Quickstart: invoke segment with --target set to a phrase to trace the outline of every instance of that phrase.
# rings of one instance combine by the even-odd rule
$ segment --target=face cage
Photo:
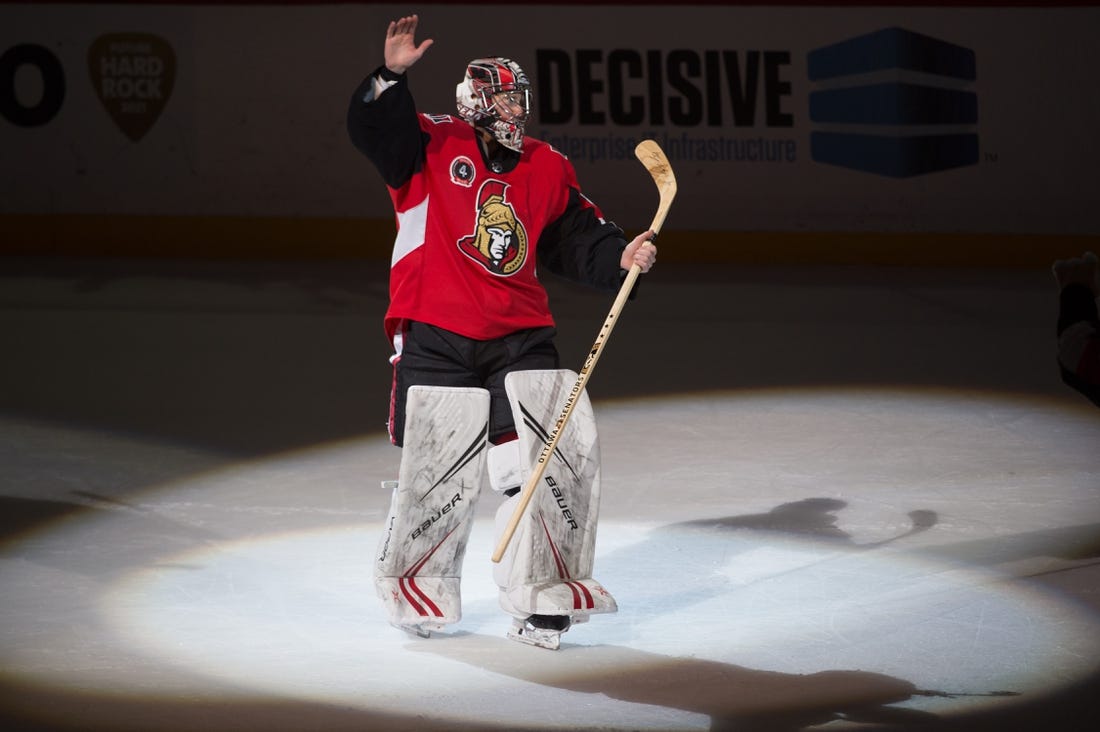
[[[530,113],[531,105],[530,87],[523,85],[508,85],[496,87],[486,86],[479,89],[482,107],[488,113],[497,118],[502,119],[498,111],[498,103],[492,98],[498,94],[503,94],[521,92],[523,96],[522,106],[523,110],[521,124],[525,123]]]
[[[481,104],[481,108],[474,123],[490,131],[501,145],[521,153],[525,129],[531,106],[530,88],[525,85],[510,85],[503,87],[485,85],[477,90]],[[523,111],[521,119],[506,120],[500,114],[497,103],[493,98],[495,94],[522,91],[523,95]]]

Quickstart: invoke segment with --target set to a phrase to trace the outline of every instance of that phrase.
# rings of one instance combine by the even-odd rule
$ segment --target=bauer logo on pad
[[[163,39],[154,35],[139,33],[105,34],[94,41],[88,52],[89,73],[97,95],[107,112],[126,137],[135,142],[141,139],[152,127],[162,112],[172,92],[176,70],[176,60],[172,47]]]

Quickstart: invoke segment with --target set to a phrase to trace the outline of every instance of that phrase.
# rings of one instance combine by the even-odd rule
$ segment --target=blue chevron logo
[[[809,97],[810,119],[814,126],[810,138],[811,158],[817,162],[895,178],[906,178],[976,164],[979,156],[977,94],[970,88],[976,78],[976,59],[973,50],[897,27],[888,28],[813,50],[808,55],[808,76],[815,89]]]

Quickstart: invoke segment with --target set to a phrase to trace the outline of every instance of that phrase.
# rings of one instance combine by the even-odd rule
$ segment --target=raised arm
[[[415,106],[409,90],[405,72],[422,57],[433,41],[425,40],[418,46],[414,39],[419,16],[413,15],[390,22],[386,32],[384,63],[364,79],[352,94],[347,115],[347,128],[352,144],[374,163],[388,186],[398,188],[409,180],[422,163],[426,139],[418,124]]]

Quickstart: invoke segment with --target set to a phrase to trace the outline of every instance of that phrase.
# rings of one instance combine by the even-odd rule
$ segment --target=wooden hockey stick
[[[519,501],[492,556],[493,563],[500,562],[531,500],[569,418],[594,369],[596,364],[641,271],[640,266],[634,263],[628,273],[571,390],[564,406],[547,441],[537,459],[536,463],[521,492]],[[635,155],[648,170],[658,188],[660,199],[658,209],[650,227],[655,236],[659,233],[677,191],[677,186],[674,174],[666,156],[657,143],[651,140],[644,140],[635,148]]]

